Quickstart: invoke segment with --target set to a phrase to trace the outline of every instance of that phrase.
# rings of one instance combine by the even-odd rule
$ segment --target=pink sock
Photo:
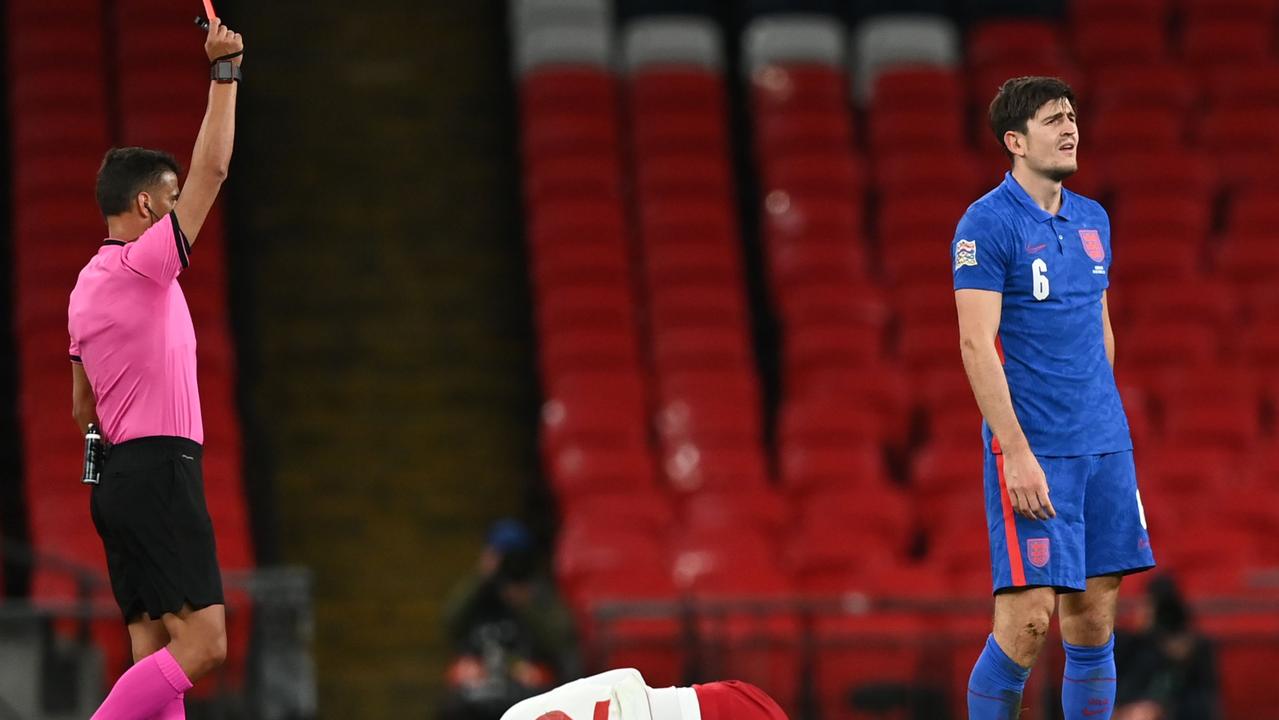
[[[146,720],[167,707],[193,685],[167,648],[163,648],[155,653],[142,659],[121,676],[97,711],[92,715],[92,720]]]
[[[180,695],[157,713],[151,716],[151,720],[185,720],[184,695]]]

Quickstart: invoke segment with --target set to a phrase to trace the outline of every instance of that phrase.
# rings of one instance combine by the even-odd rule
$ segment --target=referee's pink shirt
[[[130,243],[109,238],[81,272],[71,296],[68,311],[71,361],[82,363],[95,395],[96,407],[105,437],[114,444],[146,436],[177,436],[203,444],[204,437],[197,382],[196,339],[189,310],[176,276],[189,264],[190,245],[172,212]]]

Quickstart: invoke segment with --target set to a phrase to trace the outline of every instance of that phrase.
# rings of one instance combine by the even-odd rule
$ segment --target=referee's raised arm
[[[211,64],[211,81],[207,109],[194,145],[188,176],[175,209],[179,223],[189,243],[193,245],[227,175],[233,148],[235,125],[234,121],[237,90],[244,47],[242,37],[223,25],[218,18],[211,18],[205,45],[206,52]]]

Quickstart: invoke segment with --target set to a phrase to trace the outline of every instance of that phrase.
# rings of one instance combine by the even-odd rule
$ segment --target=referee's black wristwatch
[[[241,70],[239,66],[232,62],[233,58],[241,53],[236,53],[231,55],[219,58],[212,63],[210,69],[210,76],[213,81],[224,84],[241,81],[242,77]]]

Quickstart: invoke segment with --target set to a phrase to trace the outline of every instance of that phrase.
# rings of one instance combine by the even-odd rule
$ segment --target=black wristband
[[[228,84],[232,82],[239,82],[242,78],[240,67],[235,64],[228,59],[219,59],[212,64],[210,68],[210,79],[219,83]]]

